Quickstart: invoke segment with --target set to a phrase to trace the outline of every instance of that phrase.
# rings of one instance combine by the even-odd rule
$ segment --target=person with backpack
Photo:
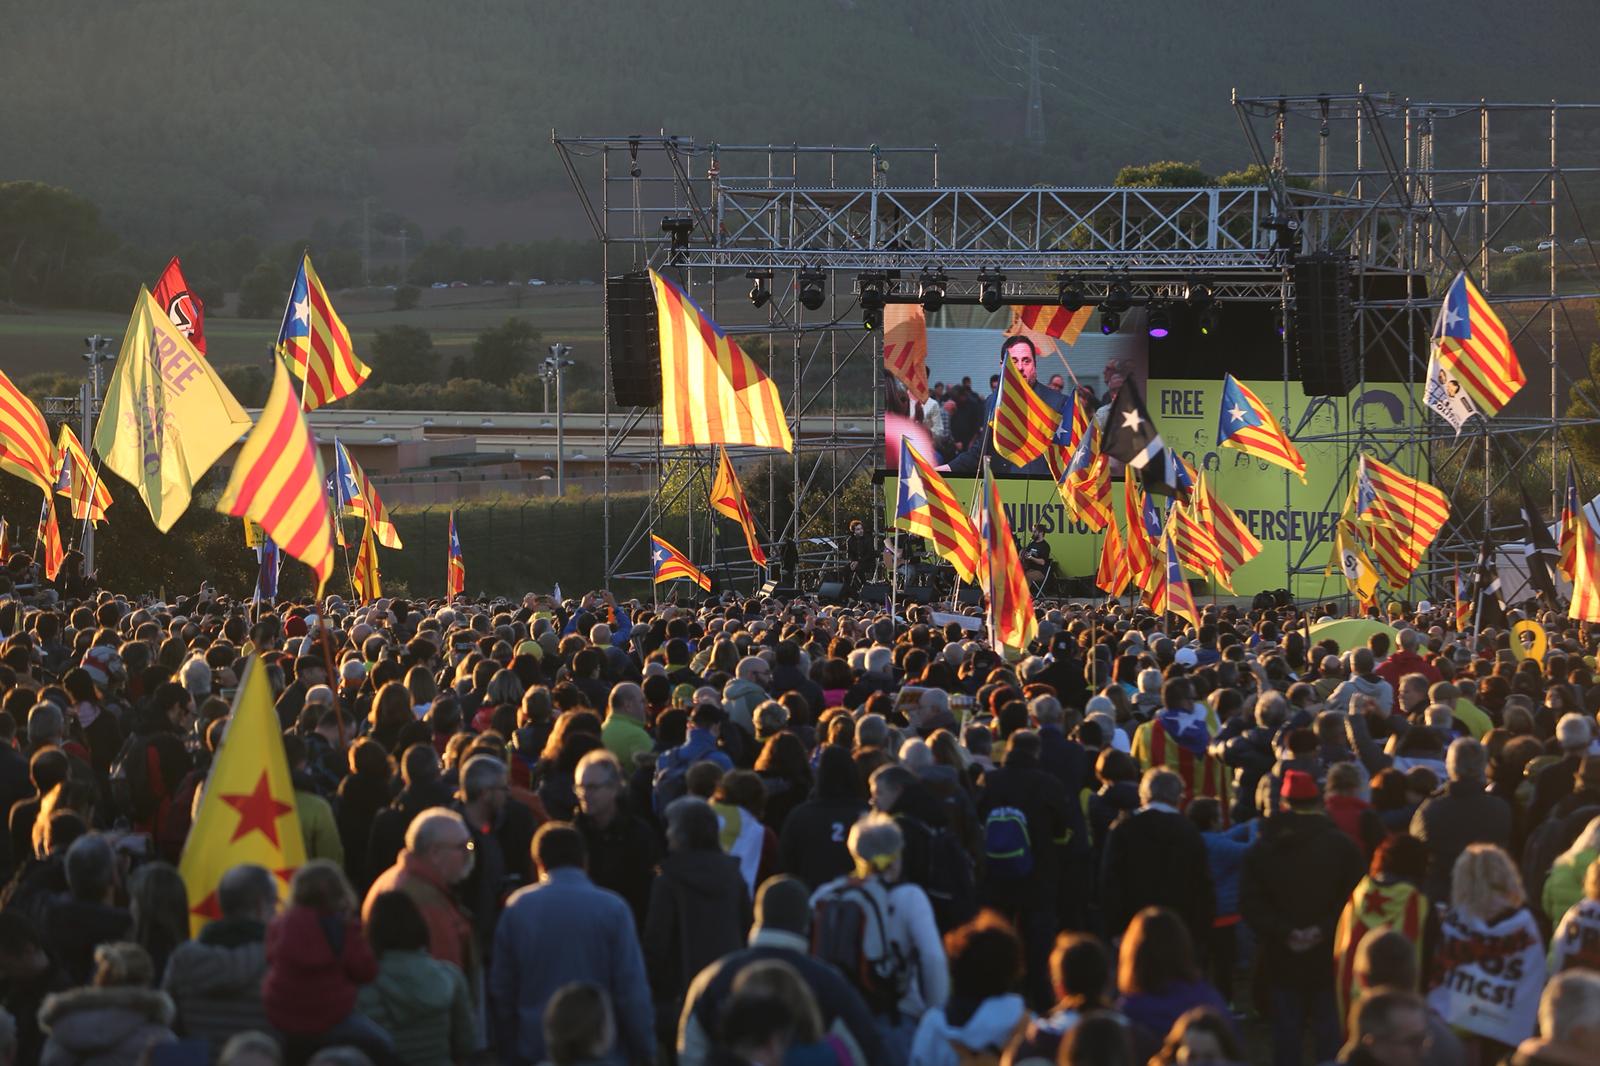
[[[860,991],[877,1020],[889,1066],[905,1066],[919,1019],[928,1008],[944,1006],[949,993],[949,977],[943,948],[930,901],[919,885],[901,882],[904,839],[901,830],[890,816],[876,811],[862,817],[851,829],[848,842],[855,865],[854,874],[831,881],[813,894],[812,954],[838,968]]]
[[[726,718],[722,709],[711,702],[702,702],[694,708],[684,743],[661,754],[657,759],[652,785],[652,804],[657,817],[663,816],[670,803],[686,794],[685,774],[690,766],[701,761],[714,762],[725,772],[733,770],[733,761],[719,748],[717,731]]]
[[[904,880],[919,885],[928,894],[940,930],[947,932],[967,922],[977,912],[974,863],[951,828],[941,803],[909,769],[892,763],[878,768],[869,779],[873,808],[893,817],[905,840]]]
[[[1040,1009],[1051,1003],[1048,968],[1049,951],[1058,930],[1057,906],[1060,871],[1060,843],[1071,823],[1066,785],[1039,766],[1040,738],[1034,730],[1022,729],[1011,734],[1001,768],[986,775],[978,807],[984,835],[986,877],[983,894],[985,904],[1011,917],[1027,949],[1027,990],[1030,1001]]]
[[[177,844],[177,852],[181,851],[182,838],[175,841],[162,831],[165,820],[171,815],[178,785],[193,765],[183,739],[183,732],[193,720],[194,708],[191,696],[181,684],[169,682],[159,685],[135,718],[132,730],[111,765],[109,779],[114,809],[128,814],[133,830],[149,833],[156,842]],[[175,863],[179,854],[174,852],[160,856]]]

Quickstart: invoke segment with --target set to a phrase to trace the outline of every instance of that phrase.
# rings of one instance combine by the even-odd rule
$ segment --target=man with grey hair
[[[755,706],[768,698],[767,685],[771,683],[772,667],[760,656],[750,655],[739,660],[735,668],[735,678],[725,686],[722,695],[722,706],[730,721],[740,726],[748,737],[754,738],[753,714]]]
[[[63,744],[65,724],[62,709],[52,702],[41,700],[30,710],[27,721],[27,738],[29,754],[34,753],[47,746],[59,747]]]
[[[889,723],[879,714],[866,714],[858,721],[856,729],[856,749],[860,750],[873,747],[882,748],[887,744],[889,737]]]
[[[1352,676],[1333,690],[1327,698],[1327,709],[1350,713],[1352,704],[1358,696],[1370,696],[1376,699],[1380,711],[1387,712],[1394,708],[1395,698],[1394,686],[1387,680],[1376,673],[1376,660],[1371,648],[1362,647],[1355,650],[1350,657]]]
[[[1572,793],[1577,774],[1594,738],[1593,721],[1587,716],[1573,711],[1561,716],[1556,725],[1556,740],[1561,750],[1560,760],[1544,767],[1534,779],[1533,799],[1529,806],[1526,824],[1530,827],[1537,827],[1558,803]]]
[[[481,948],[487,948],[492,939],[501,892],[507,880],[508,861],[497,836],[503,825],[509,800],[509,770],[505,761],[495,755],[484,753],[472,756],[462,765],[454,806],[471,832],[473,859],[470,870],[457,885],[456,894],[472,915]]]
[[[178,1021],[187,1036],[208,1041],[218,1048],[235,1032],[268,1029],[261,999],[261,985],[267,969],[264,940],[267,925],[278,911],[279,897],[275,875],[259,865],[242,864],[229,869],[219,881],[215,902],[219,917],[205,925],[195,939],[183,942],[171,953],[161,985],[174,1001]]]
[[[1576,1066],[1600,1062],[1600,975],[1590,970],[1572,969],[1556,974],[1544,988],[1539,1005],[1539,1036],[1523,1041],[1510,1061],[1520,1066]]]
[[[1164,767],[1145,770],[1139,785],[1140,808],[1113,826],[1106,839],[1101,874],[1101,897],[1104,902],[1109,933],[1119,937],[1137,912],[1148,906],[1169,907],[1183,918],[1197,944],[1207,942],[1214,911],[1214,891],[1204,842],[1196,826],[1178,810],[1184,795],[1183,778]]]
[[[432,807],[421,812],[411,822],[405,834],[405,847],[394,864],[374,880],[364,900],[362,920],[369,919],[372,907],[379,894],[389,890],[405,892],[417,906],[429,930],[429,955],[462,968],[477,1001],[481,984],[480,957],[471,920],[454,898],[454,886],[466,879],[473,869],[475,846],[472,833],[461,814],[447,807]]]
[[[1430,856],[1429,873],[1425,889],[1433,900],[1449,900],[1453,868],[1457,859],[1470,844],[1486,843],[1509,847],[1512,818],[1510,807],[1503,798],[1486,791],[1486,752],[1479,742],[1470,738],[1459,738],[1447,750],[1446,767],[1449,780],[1444,790],[1424,801],[1412,817],[1409,833],[1428,845]]]
[[[210,667],[203,658],[197,655],[185,661],[180,668],[180,681],[189,692],[191,697],[196,704],[203,702],[212,692],[212,675]]]

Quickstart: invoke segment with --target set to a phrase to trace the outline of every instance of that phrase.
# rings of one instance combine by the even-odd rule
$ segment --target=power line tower
[[[1026,141],[1033,145],[1041,145],[1046,141],[1042,108],[1039,35],[1030,35],[1026,38],[1028,57],[1028,67],[1027,98],[1024,133]]]

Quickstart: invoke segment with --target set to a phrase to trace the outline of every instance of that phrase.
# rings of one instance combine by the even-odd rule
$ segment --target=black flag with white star
[[[1481,548],[1474,575],[1473,588],[1473,601],[1476,611],[1477,627],[1504,629],[1508,625],[1499,574],[1494,559],[1493,546],[1487,538]]]
[[[1537,506],[1525,486],[1520,486],[1522,505],[1521,512],[1525,527],[1525,558],[1530,583],[1547,606],[1554,609],[1559,603],[1556,587],[1551,574],[1551,567],[1558,565],[1560,556],[1559,550]]]
[[[1138,474],[1145,491],[1169,496],[1178,494],[1177,479],[1167,456],[1164,441],[1148,412],[1136,384],[1129,378],[1123,382],[1111,404],[1102,438],[1102,452],[1121,463]]]

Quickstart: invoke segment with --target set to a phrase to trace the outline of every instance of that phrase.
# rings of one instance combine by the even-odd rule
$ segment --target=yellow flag
[[[188,891],[192,935],[198,933],[203,924],[221,917],[216,888],[225,872],[241,864],[256,864],[275,874],[281,895],[286,898],[288,879],[306,861],[304,841],[295,803],[295,795],[268,679],[257,656],[249,659],[233,705],[230,720],[206,781],[202,800],[182,853],[179,869]]]
[[[1337,571],[1344,575],[1350,592],[1355,596],[1364,608],[1374,603],[1378,580],[1376,569],[1359,539],[1350,532],[1349,524],[1342,520],[1337,526],[1332,554],[1325,573],[1331,574]]]
[[[141,290],[129,323],[93,439],[105,467],[136,487],[158,529],[166,533],[190,504],[194,484],[250,427],[251,421],[213,368],[155,302],[147,290]]]
[[[357,600],[364,605],[383,596],[372,525],[369,520],[364,526],[357,556],[352,571],[352,580]]]

